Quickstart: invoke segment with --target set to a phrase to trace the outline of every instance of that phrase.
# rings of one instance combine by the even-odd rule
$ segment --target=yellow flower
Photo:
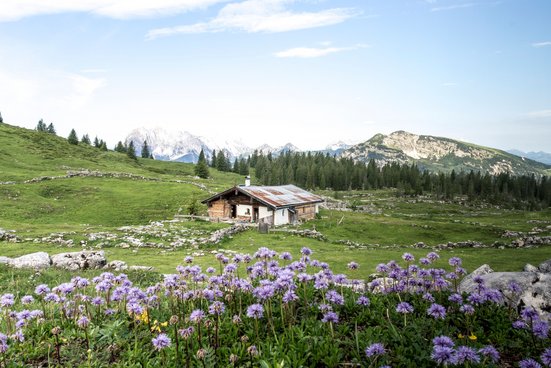
[[[477,336],[475,336],[472,332],[471,334],[468,338],[472,341],[476,341],[477,340]]]
[[[459,332],[458,337],[459,339],[463,339],[465,336],[460,333]]]

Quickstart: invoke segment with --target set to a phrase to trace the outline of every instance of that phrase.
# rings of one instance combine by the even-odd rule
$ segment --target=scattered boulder
[[[11,264],[12,259],[8,257],[2,256],[0,256],[0,264],[4,264],[7,265]]]
[[[551,259],[547,260],[540,264],[538,268],[539,272],[546,273],[551,273]]]
[[[133,266],[130,266],[129,265],[128,270],[137,271],[153,271],[154,269],[154,267],[148,266],[142,266],[137,265]]]
[[[104,251],[80,251],[82,252],[63,253],[52,256],[52,266],[73,271],[89,269],[102,269],[107,263],[105,256]]]
[[[128,268],[128,266],[126,262],[118,260],[114,260],[109,262],[108,262],[106,266],[103,267],[114,271],[120,271],[127,270]]]
[[[524,272],[537,272],[539,271],[538,268],[530,264],[526,264],[523,269]]]
[[[486,287],[498,290],[504,295],[504,303],[510,307],[519,310],[526,306],[535,308],[542,318],[547,320],[551,320],[551,287],[551,272],[541,272],[548,269],[546,267],[551,266],[551,259],[541,264],[537,270],[534,266],[528,265],[524,266],[524,272],[492,272],[490,268],[485,264],[464,278],[460,285],[461,292],[471,293],[476,290],[476,283],[472,280],[477,275],[481,277]],[[513,292],[510,287],[511,283],[517,284],[520,288],[520,292]]]
[[[49,256],[46,252],[38,252],[29,254],[19,257],[11,259],[10,265],[16,268],[24,268],[39,269],[48,268],[51,264],[51,260]]]

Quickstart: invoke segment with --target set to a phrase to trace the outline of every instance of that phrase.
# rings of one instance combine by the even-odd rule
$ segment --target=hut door
[[[259,214],[259,210],[256,206],[256,208],[253,208],[253,217],[252,221],[255,222],[259,221],[258,220]]]
[[[237,216],[237,210],[236,205],[231,205],[231,218],[236,218]]]

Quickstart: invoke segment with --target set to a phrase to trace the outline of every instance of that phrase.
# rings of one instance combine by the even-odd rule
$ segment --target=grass
[[[102,231],[123,234],[116,228],[126,225],[143,225],[153,221],[172,219],[176,214],[186,213],[188,205],[241,182],[242,176],[211,169],[211,178],[205,180],[193,177],[193,164],[159,161],[147,159],[130,160],[124,154],[101,151],[93,147],[69,145],[65,139],[45,133],[0,124],[0,155],[7,158],[0,163],[0,182],[15,181],[15,184],[0,185],[0,228],[15,230],[22,243],[3,243],[1,255],[16,256],[41,250],[54,254],[74,250],[34,240],[55,233],[64,232],[64,239],[73,239],[76,245],[90,233]],[[432,246],[442,243],[471,240],[487,244],[511,242],[501,236],[507,230],[530,232],[533,228],[551,225],[551,210],[536,212],[513,211],[484,205],[469,206],[459,203],[443,203],[430,198],[412,199],[397,198],[393,190],[337,192],[347,204],[370,207],[370,212],[322,211],[321,218],[304,224],[300,228],[315,228],[328,238],[325,242],[277,233],[262,235],[252,231],[241,234],[205,251],[219,249],[254,253],[258,247],[265,246],[281,251],[294,251],[304,246],[312,248],[320,260],[331,261],[337,272],[345,272],[347,262],[356,261],[363,265],[358,276],[367,277],[377,263],[392,259],[398,259],[409,245],[419,242]],[[473,269],[486,261],[497,270],[520,270],[525,263],[537,264],[551,257],[551,247],[542,247],[535,249],[459,249],[441,252],[462,255],[468,268]],[[121,259],[132,265],[152,265],[160,272],[172,272],[193,249],[144,248],[126,249],[115,247],[116,243],[105,247],[108,260]],[[74,177],[28,183],[24,180],[44,176],[64,176],[70,170],[95,170],[105,173],[126,173],[133,177]],[[227,225],[183,222],[177,226],[213,231]],[[340,244],[341,239],[372,246],[365,249],[354,249]],[[407,248],[418,257],[428,251]],[[199,264],[212,265],[209,261],[198,258]],[[320,191],[325,195],[335,195],[330,191]],[[541,225],[530,220],[544,221]],[[151,241],[162,243],[160,238]],[[89,248],[98,244],[90,242]],[[550,234],[549,229],[541,235]]]

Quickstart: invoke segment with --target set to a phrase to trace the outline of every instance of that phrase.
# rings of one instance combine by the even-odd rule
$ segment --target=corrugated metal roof
[[[237,186],[215,195],[201,202],[206,203],[216,198],[230,193],[234,190],[236,190],[247,195],[272,208],[278,208],[289,207],[311,203],[318,203],[323,202],[322,198],[307,191],[293,185],[285,185],[281,186]]]
[[[282,186],[242,186],[238,187],[238,190],[252,197],[273,207],[285,207],[309,203],[314,203],[323,202],[322,198],[293,185],[286,185]]]

